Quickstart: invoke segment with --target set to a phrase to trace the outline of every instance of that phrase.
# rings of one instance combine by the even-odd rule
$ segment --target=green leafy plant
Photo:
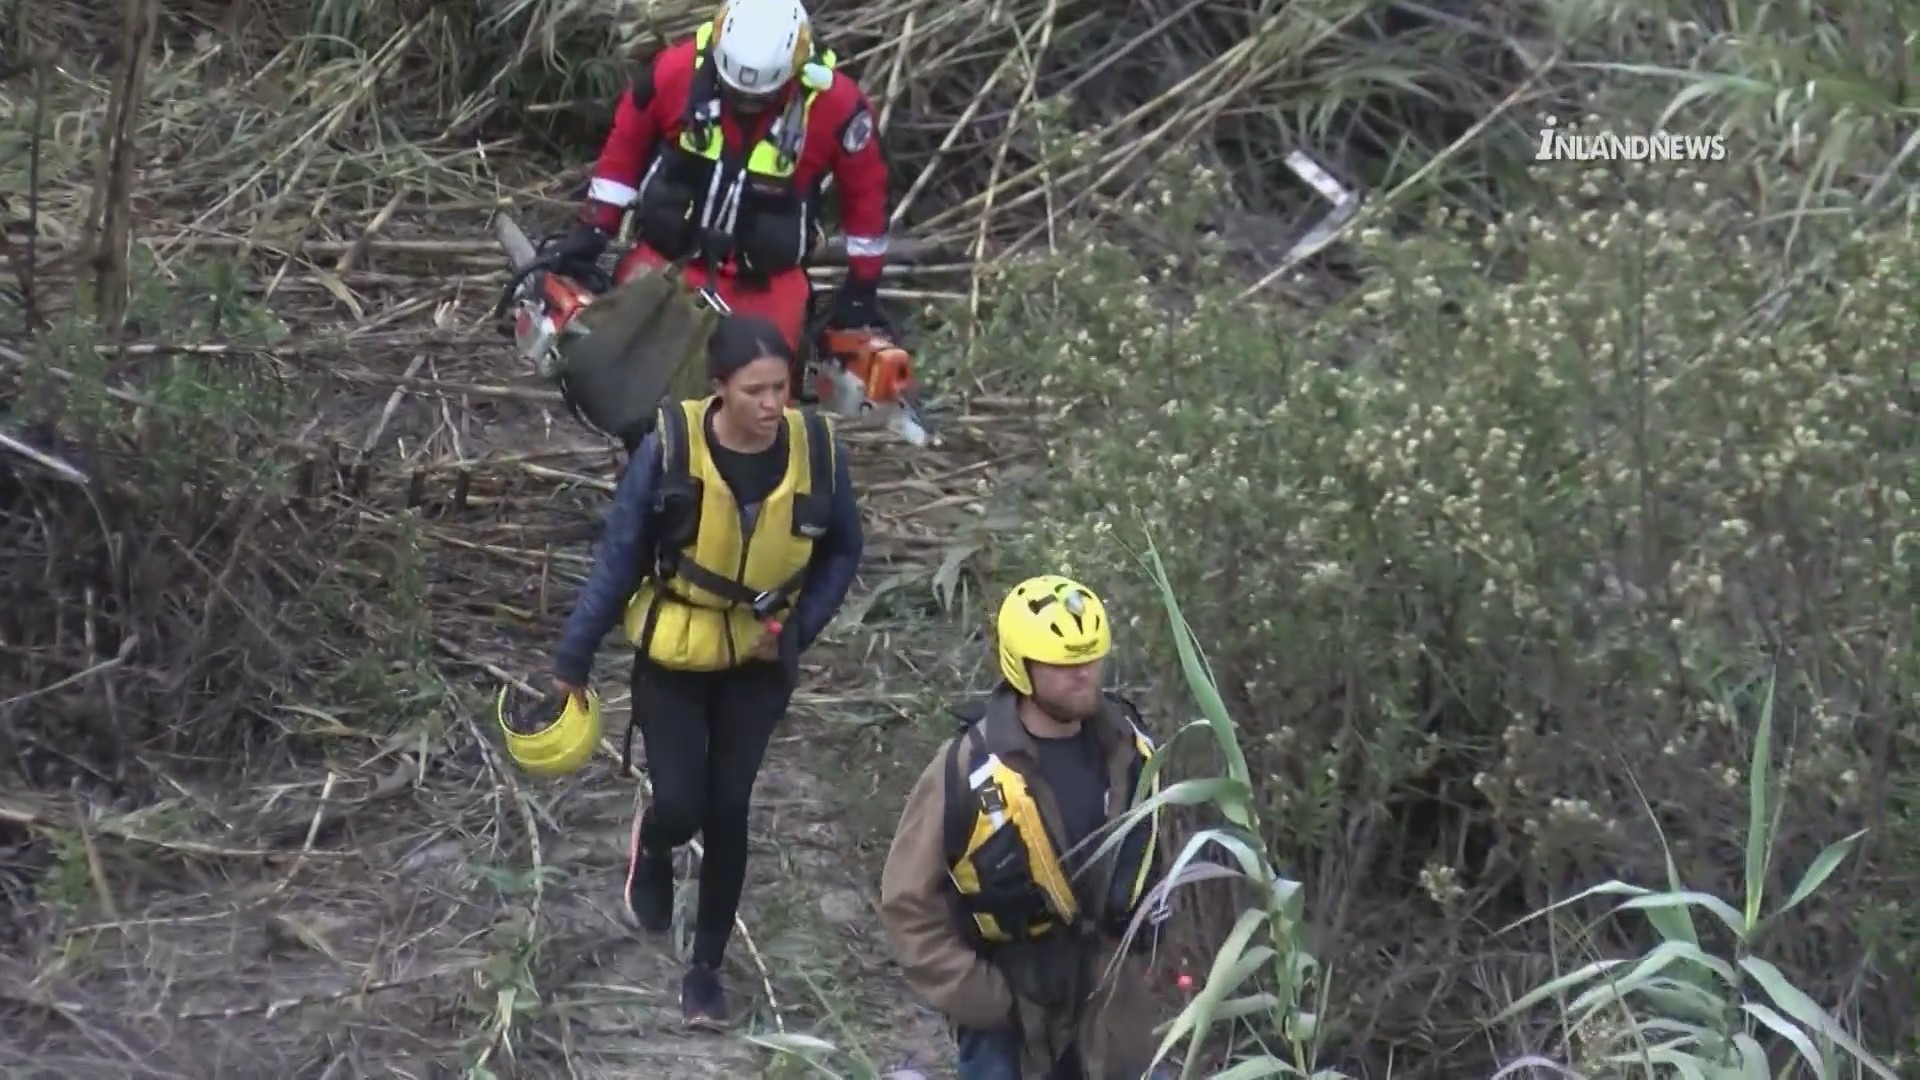
[[[1599,1033],[1582,1047],[1582,1059],[1595,1069],[1641,1066],[1652,1077],[1656,1066],[1669,1067],[1687,1080],[1727,1080],[1792,1075],[1774,1070],[1760,1038],[1770,1033],[1788,1043],[1815,1078],[1835,1077],[1841,1054],[1882,1080],[1897,1080],[1894,1073],[1775,965],[1752,951],[1768,928],[1785,914],[1811,898],[1841,865],[1867,830],[1859,830],[1825,847],[1809,864],[1785,900],[1769,912],[1764,904],[1785,804],[1772,765],[1775,687],[1770,682],[1762,705],[1748,775],[1749,814],[1744,846],[1745,893],[1740,907],[1685,885],[1662,836],[1669,885],[1663,892],[1611,879],[1528,915],[1528,922],[1597,896],[1628,896],[1608,913],[1640,912],[1661,937],[1661,943],[1639,959],[1597,959],[1547,982],[1511,1003],[1494,1020],[1506,1020],[1546,1000],[1579,991],[1578,996],[1561,1006],[1563,1027]],[[1702,945],[1694,914],[1708,915],[1726,929],[1732,945],[1728,955],[1716,955]]]
[[[1252,798],[1253,780],[1239,735],[1199,643],[1183,614],[1159,552],[1148,538],[1145,563],[1167,617],[1187,689],[1202,715],[1175,733],[1174,741],[1191,733],[1209,736],[1222,764],[1222,776],[1178,779],[1122,817],[1100,851],[1117,843],[1131,827],[1168,806],[1208,807],[1222,823],[1195,831],[1172,861],[1164,882],[1135,917],[1130,938],[1155,906],[1163,906],[1174,890],[1210,881],[1233,880],[1246,886],[1256,901],[1243,908],[1215,955],[1200,989],[1164,1029],[1154,1064],[1167,1061],[1179,1045],[1187,1044],[1181,1077],[1195,1077],[1203,1045],[1216,1031],[1242,1029],[1262,1050],[1243,1054],[1215,1080],[1246,1080],[1268,1076],[1312,1077],[1316,1080],[1342,1080],[1346,1074],[1316,1067],[1328,982],[1304,941],[1302,886],[1280,874],[1266,846]],[[1141,783],[1151,784],[1171,755],[1163,752],[1152,760]],[[1205,859],[1212,848],[1224,854],[1224,860]]]

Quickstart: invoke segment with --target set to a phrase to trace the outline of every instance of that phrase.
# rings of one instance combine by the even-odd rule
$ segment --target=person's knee
[[[655,784],[654,799],[646,810],[651,825],[662,839],[676,847],[686,843],[701,830],[706,811],[706,801],[701,790],[696,786],[678,787]]]
[[[743,781],[737,777],[716,778],[716,782],[709,789],[704,822],[704,835],[710,844],[721,845],[744,844],[748,838],[754,777],[748,776]]]
[[[657,838],[676,847],[686,843],[702,829],[707,812],[710,794],[699,769],[686,767],[670,760],[649,762],[652,799],[647,809],[651,830]]]
[[[700,831],[703,818],[703,808],[698,801],[683,799],[675,801],[656,799],[647,812],[653,821],[658,837],[668,845],[676,848],[687,843]]]

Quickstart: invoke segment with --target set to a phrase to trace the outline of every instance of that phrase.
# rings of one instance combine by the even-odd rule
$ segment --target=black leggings
[[[654,798],[640,817],[634,856],[664,857],[699,833],[703,843],[693,952],[695,961],[718,967],[727,944],[744,887],[751,795],[773,733],[786,711],[793,688],[781,664],[753,661],[729,670],[706,672],[665,669],[637,654],[632,676],[632,696]]]

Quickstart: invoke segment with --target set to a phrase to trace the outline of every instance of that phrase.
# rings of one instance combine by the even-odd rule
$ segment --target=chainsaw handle
[[[571,266],[564,260],[552,255],[541,255],[513,270],[503,287],[493,315],[496,322],[507,316],[514,298],[524,283],[534,274],[543,272],[564,274],[596,294],[604,293],[613,287],[613,278],[597,266]]]
[[[493,319],[497,321],[505,318],[511,308],[514,298],[525,281],[536,273],[557,270],[559,261],[551,257],[540,257],[526,263],[512,272],[501,291],[500,296],[493,313]]]

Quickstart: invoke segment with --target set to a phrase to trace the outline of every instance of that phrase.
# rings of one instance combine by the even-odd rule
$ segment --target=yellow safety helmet
[[[555,694],[508,714],[508,688],[503,687],[497,699],[497,721],[503,734],[509,754],[520,768],[531,776],[548,779],[567,775],[579,769],[591,758],[602,732],[601,704],[598,696],[588,689],[582,697]]]
[[[1092,662],[1107,655],[1111,646],[1111,629],[1106,609],[1099,597],[1080,583],[1059,575],[1038,575],[1015,586],[999,610],[996,627],[1000,668],[1004,679],[1018,694],[1029,695],[1033,692],[1027,662],[1038,662],[1063,666]]]

